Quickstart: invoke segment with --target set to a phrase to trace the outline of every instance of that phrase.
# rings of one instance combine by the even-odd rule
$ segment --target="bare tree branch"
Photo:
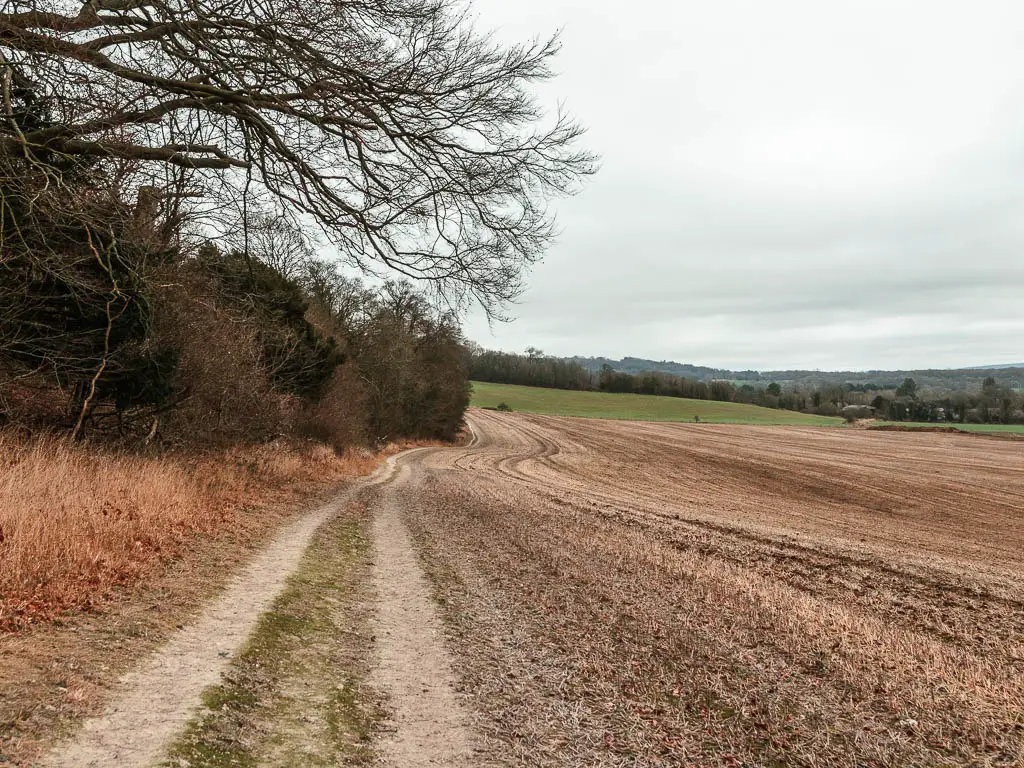
[[[251,173],[256,185],[299,217],[316,223],[344,260],[363,269],[389,268],[412,278],[429,280],[454,307],[473,299],[493,313],[519,293],[523,270],[541,256],[555,232],[547,205],[552,196],[571,193],[595,167],[595,157],[575,148],[583,130],[561,114],[547,124],[531,87],[551,77],[550,62],[559,49],[555,39],[508,47],[474,31],[455,0],[88,0],[8,0],[12,12],[0,13],[0,48],[9,80],[28,100],[45,105],[51,119],[37,126],[9,119],[0,127],[0,153],[45,159],[49,154],[125,160],[184,169],[210,194],[203,204],[214,208]]]

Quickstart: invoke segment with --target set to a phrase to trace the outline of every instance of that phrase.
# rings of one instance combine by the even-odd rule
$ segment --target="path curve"
[[[227,666],[254,629],[259,616],[269,608],[285,586],[286,580],[296,569],[316,530],[345,506],[362,488],[390,481],[401,458],[415,450],[390,457],[371,477],[357,482],[328,503],[285,527],[231,582],[194,623],[177,634],[139,668],[125,675],[116,686],[112,701],[102,715],[87,721],[72,740],[60,746],[40,763],[45,768],[104,768],[108,766],[150,766],[163,758],[168,743],[187,723],[206,688],[219,682]]]

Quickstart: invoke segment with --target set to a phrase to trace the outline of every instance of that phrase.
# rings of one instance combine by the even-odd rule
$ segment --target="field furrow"
[[[1019,765],[1024,760],[1024,454],[1019,443],[963,435],[892,433],[807,428],[607,422],[475,411],[470,415],[479,440],[472,448],[428,454],[411,519],[447,615],[466,689],[474,692],[492,749],[523,765]]]

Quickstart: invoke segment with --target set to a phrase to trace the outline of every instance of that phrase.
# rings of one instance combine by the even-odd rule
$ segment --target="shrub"
[[[258,332],[247,319],[219,305],[210,285],[204,282],[202,273],[186,270],[178,275],[179,282],[164,292],[159,301],[156,333],[160,343],[175,348],[178,354],[178,364],[172,381],[177,395],[173,406],[161,417],[160,431],[163,436],[177,442],[222,445],[237,441],[258,441],[289,431],[294,406],[275,393],[263,359]]]
[[[840,411],[837,405],[831,402],[823,402],[812,410],[814,413],[821,416],[836,416],[840,415]]]
[[[366,444],[368,437],[367,409],[365,388],[352,364],[346,364],[339,367],[332,376],[319,400],[308,406],[302,416],[299,429],[302,436],[313,438],[340,450],[349,446]]]
[[[269,265],[236,252],[226,254],[209,245],[202,248],[197,261],[198,268],[211,278],[221,302],[245,316],[256,331],[272,384],[277,391],[302,397],[316,397],[343,359],[334,338],[323,336],[305,317],[310,306],[301,287]]]

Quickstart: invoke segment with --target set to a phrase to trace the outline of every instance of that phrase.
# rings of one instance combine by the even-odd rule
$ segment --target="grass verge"
[[[365,683],[370,642],[366,629],[368,606],[365,594],[370,564],[366,506],[357,502],[321,529],[287,588],[261,620],[256,632],[233,662],[222,683],[205,691],[202,709],[171,749],[166,766],[201,768],[266,765],[351,766],[371,765],[375,759],[371,746],[372,730],[381,715],[380,701]]]
[[[817,416],[744,404],[647,395],[572,391],[478,382],[473,382],[472,406],[492,409],[503,402],[516,411],[541,414],[608,419],[673,422],[693,422],[697,419],[703,423],[774,425],[841,426],[844,420],[838,418]]]

